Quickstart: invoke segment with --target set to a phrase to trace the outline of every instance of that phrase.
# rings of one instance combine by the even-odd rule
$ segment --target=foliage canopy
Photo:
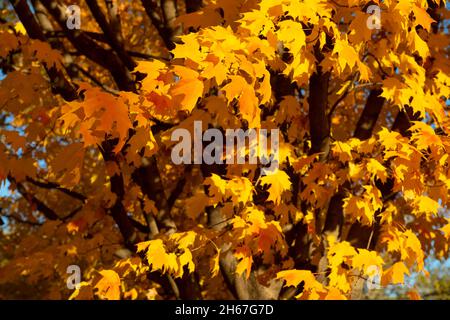
[[[1,197],[0,298],[22,297],[88,299],[215,299],[219,298],[260,299],[358,299],[365,281],[380,276],[381,285],[402,284],[410,271],[424,271],[424,258],[432,254],[443,260],[449,256],[450,220],[446,211],[450,202],[450,125],[447,102],[450,93],[448,13],[443,0],[292,0],[80,1],[81,29],[68,30],[65,6],[71,1],[17,0],[0,9],[0,66],[5,76],[0,85],[0,181],[8,181],[11,194]],[[174,165],[171,160],[171,134],[180,127],[192,131],[194,121],[201,121],[204,129],[280,129],[279,169],[272,175],[261,176],[261,164],[198,164]],[[82,281],[74,292],[66,287],[68,265],[80,265]],[[374,4],[381,9],[380,29],[369,29],[367,8]]]

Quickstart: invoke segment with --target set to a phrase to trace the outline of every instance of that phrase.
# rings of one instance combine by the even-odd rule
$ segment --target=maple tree
[[[13,0],[0,8],[0,66],[4,77],[0,84],[0,181],[8,183],[10,194],[1,197],[0,298],[96,299],[359,299],[364,283],[378,275],[382,285],[401,284],[410,272],[425,272],[423,259],[432,254],[443,260],[449,257],[450,219],[446,210],[450,202],[450,125],[447,101],[450,94],[448,12],[442,0],[247,0],[79,1],[81,29],[67,28],[69,1]],[[182,128],[192,132],[194,121],[201,121],[204,129],[280,129],[278,170],[262,176],[262,164],[174,164],[171,157],[173,131]],[[66,287],[67,267],[76,264],[82,272],[82,281],[74,291]],[[369,29],[367,8],[375,4],[381,9],[380,28]]]

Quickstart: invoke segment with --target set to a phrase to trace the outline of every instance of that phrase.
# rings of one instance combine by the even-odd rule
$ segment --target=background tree
[[[448,258],[450,229],[448,214],[450,175],[448,160],[450,148],[447,102],[449,95],[448,11],[442,0],[327,0],[245,0],[79,1],[81,29],[67,28],[69,1],[21,0],[2,3],[0,24],[0,66],[5,77],[0,83],[0,179],[9,185],[10,194],[1,198],[0,298],[197,299],[233,298],[242,299],[359,299],[364,282],[379,277],[382,285],[403,283],[405,274],[423,271],[425,257],[434,254],[440,259]],[[279,169],[270,175],[261,175],[262,164],[197,164],[173,165],[171,132],[182,127],[193,133],[193,121],[201,121],[204,129],[280,129]],[[68,265],[79,265],[83,281],[74,292],[66,287]],[[368,8],[375,5],[381,9],[380,28],[376,27]]]
[[[415,299],[419,298],[423,299],[444,300],[450,299],[450,285],[449,262],[442,263],[438,260],[431,258],[428,261],[427,273],[412,274],[410,278],[406,280],[406,285],[392,285],[385,288],[380,288],[367,292],[366,299]]]

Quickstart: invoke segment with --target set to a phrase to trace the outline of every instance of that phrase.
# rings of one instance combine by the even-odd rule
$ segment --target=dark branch
[[[115,30],[108,22],[105,16],[98,5],[97,0],[86,0],[86,2],[95,19],[102,30],[105,36],[108,43],[115,51],[119,57],[130,71],[132,71],[136,65],[136,64],[130,56],[125,50],[122,41],[119,30]]]
[[[27,176],[26,181],[27,181],[38,187],[48,189],[54,189],[64,193],[65,194],[79,200],[83,202],[87,200],[87,197],[75,191],[70,190],[63,187],[62,187],[56,183],[50,182],[46,182],[38,181],[32,178],[28,177]]]
[[[43,214],[47,219],[52,220],[59,220],[60,218],[56,213],[55,211],[50,208],[44,203],[28,192],[28,191],[24,186],[24,185],[16,181],[13,177],[9,176],[8,175],[8,180],[12,183],[16,185],[17,189],[22,196],[30,203],[30,205]]]
[[[383,90],[380,89],[373,89],[368,96],[366,104],[356,126],[354,137],[363,140],[367,140],[371,136],[379,115],[383,106],[385,102],[384,98],[380,96]]]
[[[40,26],[31,11],[26,0],[10,1],[20,20],[24,26],[28,34],[31,38],[46,42],[47,40]],[[78,98],[76,87],[65,77],[63,73],[54,66],[50,67],[45,63],[43,63],[45,69],[51,80],[52,88],[55,93],[59,93],[62,97],[68,101],[74,100]]]
[[[118,56],[113,51],[105,49],[99,45],[86,34],[82,31],[77,29],[69,30],[66,25],[67,18],[68,18],[64,9],[57,1],[45,0],[41,0],[41,1],[47,10],[57,22],[62,30],[63,30],[74,47],[88,58],[108,70],[111,74],[120,90],[129,91],[135,90],[135,84],[130,72]]]

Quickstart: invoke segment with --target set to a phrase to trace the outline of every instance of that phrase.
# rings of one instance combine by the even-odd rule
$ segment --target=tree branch
[[[185,0],[186,13],[192,13],[197,11],[201,9],[203,4],[202,1],[203,0]]]
[[[81,52],[88,58],[108,70],[111,74],[120,90],[129,91],[135,91],[135,86],[134,81],[129,71],[122,61],[113,51],[105,49],[100,46],[81,30],[69,30],[66,25],[67,15],[62,5],[60,5],[57,1],[45,0],[41,0],[42,3],[48,11],[53,17],[65,33],[72,44],[77,50]]]
[[[380,96],[383,90],[379,89],[372,89],[368,97],[366,104],[358,121],[354,133],[354,137],[363,140],[367,140],[371,136],[379,115],[383,106],[385,102],[384,98]]]
[[[56,183],[52,182],[41,182],[29,177],[26,177],[26,181],[27,181],[38,187],[48,189],[54,189],[62,192],[67,195],[84,202],[87,200],[87,197],[84,195],[75,191],[70,190],[63,187],[62,187]]]
[[[96,0],[85,0],[90,10],[98,24],[104,33],[104,34],[109,45],[114,49],[118,56],[129,70],[132,71],[136,65],[134,61],[126,51],[125,51],[120,33],[120,28],[118,29],[119,26],[117,22],[117,11],[115,14],[111,12],[116,10],[110,9],[111,15],[114,14],[114,18],[116,19],[115,30],[113,27],[107,20]],[[112,4],[108,6],[113,8],[112,1],[107,1],[107,2]]]
[[[309,119],[311,139],[311,147],[310,154],[320,153],[319,160],[324,162],[327,158],[330,150],[330,128],[327,115],[328,97],[327,95],[329,78],[330,74],[328,72],[322,73],[320,65],[317,68],[317,72],[311,76],[309,86],[309,95],[308,99],[309,105]]]
[[[8,180],[12,183],[16,185],[17,189],[22,196],[29,202],[32,207],[34,207],[46,217],[47,219],[52,220],[59,220],[60,218],[56,213],[55,211],[50,208],[44,203],[38,199],[33,195],[29,193],[22,183],[16,182],[16,181],[13,177],[9,176],[8,175]]]
[[[24,26],[30,38],[46,42],[47,40],[40,26],[31,11],[26,0],[17,0],[13,1],[10,1],[20,20]],[[65,100],[70,101],[74,100],[78,98],[76,87],[65,77],[63,73],[54,66],[50,67],[45,63],[42,64],[50,78],[53,91],[60,94]]]
[[[171,50],[175,48],[175,45],[172,38],[176,35],[174,31],[171,26],[166,23],[173,22],[176,16],[176,9],[174,17],[171,11],[170,13],[169,5],[165,4],[166,8],[160,8],[151,0],[141,0],[143,6],[148,17],[150,18],[151,22],[156,29],[159,35],[163,41],[167,49]],[[157,8],[163,12],[163,17],[160,17],[157,13]],[[164,4],[165,1],[160,1]],[[169,2],[173,2],[172,0]]]

